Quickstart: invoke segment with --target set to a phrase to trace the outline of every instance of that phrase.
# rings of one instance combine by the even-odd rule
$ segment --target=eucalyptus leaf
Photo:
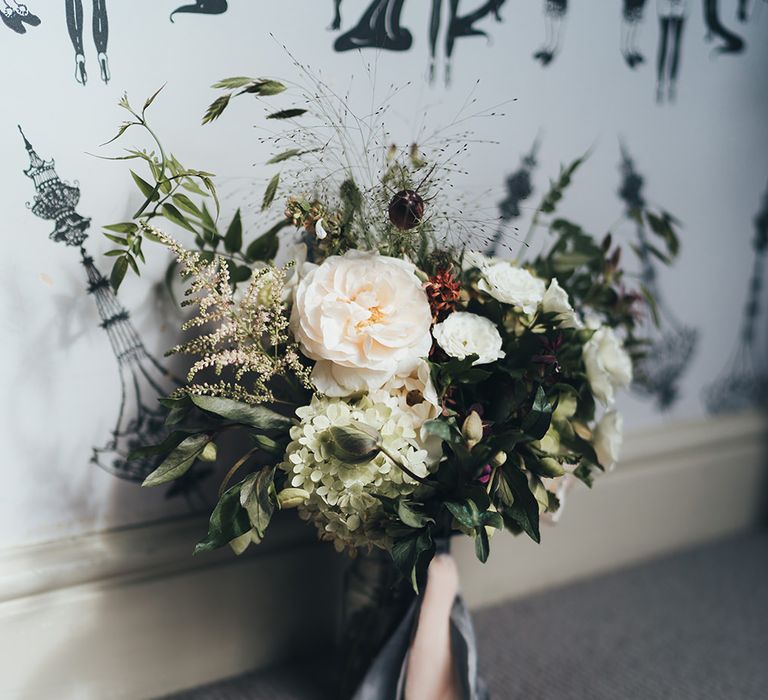
[[[253,405],[223,397],[190,395],[190,399],[198,408],[226,419],[262,430],[273,431],[286,431],[294,424],[291,419],[261,405]]]
[[[160,485],[176,479],[186,473],[211,440],[211,436],[207,433],[200,433],[186,437],[144,481],[142,485],[148,487]]]

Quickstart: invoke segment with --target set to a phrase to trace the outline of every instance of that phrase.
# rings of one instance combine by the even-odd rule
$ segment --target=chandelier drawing
[[[164,424],[165,413],[157,402],[158,397],[167,395],[178,383],[168,371],[148,353],[130,319],[129,313],[120,303],[113,292],[108,281],[97,268],[84,246],[91,220],[82,216],[75,210],[80,198],[80,191],[77,181],[70,183],[61,180],[56,173],[54,160],[41,160],[19,126],[30,161],[30,167],[23,172],[33,181],[35,188],[34,200],[27,205],[35,216],[54,222],[54,228],[50,235],[50,239],[78,249],[87,275],[87,292],[94,299],[100,318],[100,325],[106,333],[118,365],[121,390],[121,397],[116,424],[105,446],[93,448],[92,462],[121,478],[140,482],[156,467],[155,460],[128,460],[129,454],[139,447],[160,442],[167,436],[168,431]]]
[[[671,311],[659,289],[656,268],[650,252],[650,245],[643,217],[638,215],[645,207],[646,203],[643,193],[644,178],[635,170],[635,164],[622,143],[620,168],[622,180],[618,195],[626,206],[625,217],[636,226],[637,250],[641,262],[640,278],[643,285],[656,301],[658,321],[658,326],[649,318],[645,319],[643,333],[650,341],[645,357],[636,363],[634,375],[633,388],[637,393],[653,398],[662,410],[669,409],[678,398],[680,381],[691,360],[698,341],[698,331],[681,323]]]
[[[715,414],[740,410],[767,405],[768,377],[767,354],[765,346],[761,347],[758,336],[766,252],[768,248],[768,191],[767,187],[760,209],[754,219],[755,234],[752,243],[754,258],[737,346],[722,373],[713,383],[704,389],[704,401],[708,411]]]

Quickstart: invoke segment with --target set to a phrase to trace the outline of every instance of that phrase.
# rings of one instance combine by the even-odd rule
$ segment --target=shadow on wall
[[[753,256],[753,267],[747,286],[747,298],[742,315],[741,329],[736,346],[728,363],[719,377],[704,390],[704,400],[709,412],[715,414],[738,411],[758,407],[768,408],[768,349],[760,338],[760,321],[764,315],[761,309],[761,298],[764,287],[766,256],[768,249],[768,189],[767,185],[761,205],[754,218],[754,235],[752,240]]]
[[[19,127],[31,164],[23,173],[33,181],[35,189],[34,201],[28,205],[32,213],[40,218],[54,222],[54,228],[49,236],[51,240],[78,249],[87,280],[86,292],[94,300],[102,329],[106,332],[119,372],[121,392],[117,409],[116,424],[108,441],[102,447],[94,447],[91,461],[119,478],[140,484],[158,465],[157,458],[128,459],[132,452],[144,446],[157,444],[169,437],[170,431],[165,422],[167,412],[157,401],[180,385],[181,381],[147,351],[131,321],[129,313],[121,304],[113,292],[110,283],[98,269],[85,247],[92,221],[75,211],[81,195],[78,184],[62,181],[56,173],[54,161],[41,159]],[[207,506],[199,490],[199,482],[211,471],[197,467],[173,485],[170,494],[184,496],[192,507],[197,496],[199,508]]]

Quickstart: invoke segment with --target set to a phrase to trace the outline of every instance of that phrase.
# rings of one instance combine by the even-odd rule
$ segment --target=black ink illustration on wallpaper
[[[93,448],[92,462],[123,479],[140,482],[157,466],[155,459],[129,460],[128,455],[139,447],[159,443],[168,435],[164,422],[166,413],[156,401],[178,385],[178,380],[147,351],[130,319],[129,313],[120,303],[112,291],[109,282],[97,268],[84,246],[91,223],[89,218],[82,216],[75,210],[81,196],[77,182],[71,184],[61,180],[56,173],[54,160],[42,160],[22,132],[31,165],[23,172],[34,182],[35,192],[34,201],[28,205],[34,215],[55,224],[49,239],[79,249],[81,263],[85,268],[87,279],[87,292],[94,299],[101,321],[100,325],[106,333],[118,365],[121,393],[116,423],[110,438],[104,446]],[[204,474],[200,473],[178,491],[182,492]]]
[[[753,257],[752,271],[747,286],[747,298],[744,308],[736,348],[720,377],[705,390],[704,397],[707,408],[711,413],[721,413],[768,405],[768,343],[764,337],[760,338],[762,313],[761,298],[764,288],[765,259],[768,252],[768,189],[767,185],[759,210],[754,218]]]
[[[644,287],[656,301],[658,324],[647,318],[643,335],[651,340],[646,356],[636,364],[633,388],[636,392],[654,398],[659,408],[667,409],[678,399],[680,380],[689,366],[698,341],[698,333],[696,329],[686,326],[675,317],[659,288],[656,267],[652,254],[652,248],[641,212],[646,208],[646,201],[643,193],[644,179],[637,169],[626,148],[622,143],[620,170],[622,178],[618,194],[625,206],[625,217],[628,224],[634,226],[636,239],[634,247],[641,261],[640,279]]]
[[[82,85],[86,85],[88,78],[86,63],[86,54],[84,42],[85,22],[82,0],[65,0],[66,20],[69,35],[75,54],[75,79]],[[92,8],[91,27],[93,40],[97,54],[97,60],[101,79],[104,83],[108,83],[111,77],[107,53],[109,28],[106,0],[92,0]]]
[[[170,21],[174,22],[174,15],[179,14],[199,14],[216,15],[225,13],[228,8],[227,0],[196,0],[196,2],[178,7],[170,15]]]
[[[450,83],[451,63],[457,38],[489,35],[484,31],[475,25],[489,15],[501,22],[500,9],[507,0],[484,0],[471,11],[460,13],[460,0],[431,0],[431,3],[418,3],[429,9],[430,80],[435,80],[439,36],[444,24],[445,40],[445,80]],[[413,40],[411,32],[401,25],[401,15],[407,0],[371,0],[356,24],[336,39],[333,47],[339,52],[365,48],[374,48],[392,51],[404,51],[411,48]],[[330,28],[338,30],[341,26],[341,0],[334,0],[334,18]],[[443,16],[443,4],[447,5],[446,17]]]
[[[505,251],[503,251],[505,234],[509,226],[522,216],[522,205],[533,193],[532,175],[537,165],[537,156],[540,144],[538,137],[534,142],[528,154],[523,156],[519,168],[508,176],[505,181],[505,198],[498,203],[499,215],[499,225],[492,239],[486,249],[486,254],[490,256],[503,256]]]
[[[19,34],[25,34],[29,28],[38,27],[41,23],[40,18],[35,15],[26,4],[20,3],[13,0],[0,0],[0,17],[7,28]]]

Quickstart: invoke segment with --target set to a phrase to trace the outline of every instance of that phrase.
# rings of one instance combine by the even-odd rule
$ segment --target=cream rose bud
[[[564,328],[581,328],[582,324],[576,313],[571,305],[567,292],[560,286],[557,279],[553,277],[542,299],[542,310],[546,313],[551,313],[556,314],[560,326]]]
[[[612,329],[607,326],[601,326],[594,333],[590,339],[583,347],[583,358],[592,391],[596,398],[606,405],[613,404],[615,389],[628,386],[632,380],[632,360],[622,346],[621,342]]]
[[[623,417],[615,409],[606,412],[596,427],[594,434],[594,448],[601,466],[608,470],[614,467],[619,458],[623,440]]]
[[[291,328],[305,355],[317,361],[312,374],[313,383],[318,391],[329,396],[341,396],[378,389],[393,377],[409,374],[429,352],[431,345],[430,329],[432,316],[426,294],[416,275],[416,268],[408,261],[359,251],[350,251],[342,256],[332,256],[307,272],[298,283],[291,315]]]
[[[490,363],[504,357],[505,353],[501,350],[502,344],[502,339],[494,323],[484,317],[468,312],[453,312],[443,322],[436,324],[433,330],[434,337],[438,344],[449,356],[460,359],[475,354],[479,356],[472,364],[474,365]]]
[[[544,297],[546,285],[542,279],[536,277],[526,270],[515,266],[507,261],[500,261],[483,267],[483,276],[478,282],[478,288],[499,301],[516,307],[527,314],[534,313]]]

